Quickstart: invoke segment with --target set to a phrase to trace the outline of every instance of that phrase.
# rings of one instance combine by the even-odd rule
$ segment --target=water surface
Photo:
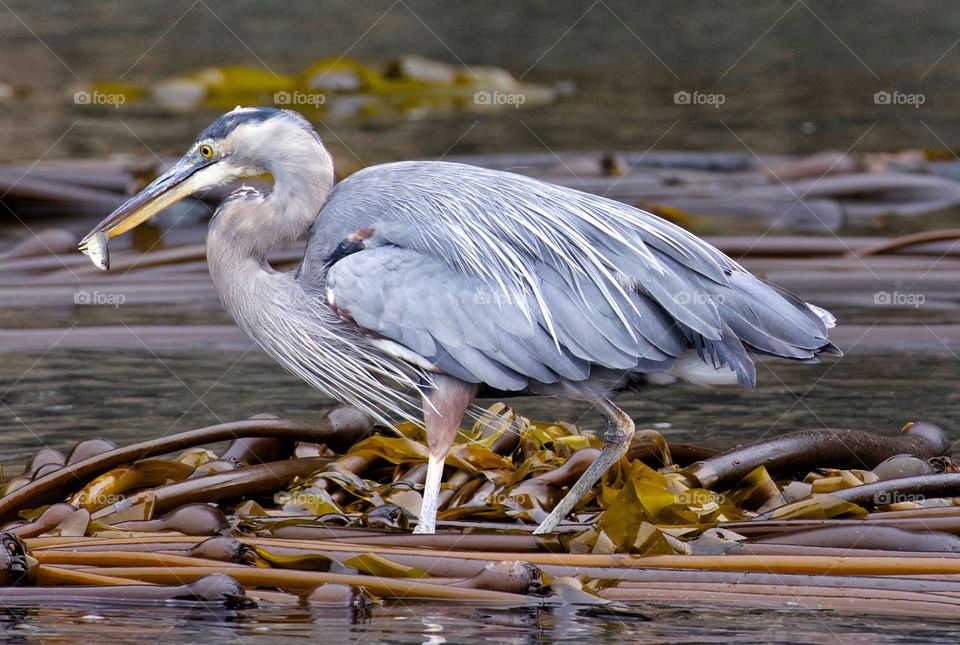
[[[347,609],[265,606],[255,610],[231,611],[218,609],[151,606],[146,611],[114,606],[0,610],[0,638],[16,642],[50,638],[69,639],[86,638],[94,629],[100,638],[119,643],[185,643],[208,642],[266,643],[314,640],[322,633],[324,642],[457,643],[481,640],[520,645],[560,642],[702,643],[707,642],[819,643],[855,642],[886,643],[955,643],[955,624],[947,619],[905,623],[895,617],[842,615],[830,612],[802,610],[740,610],[719,607],[669,608],[652,604],[641,608],[652,621],[584,617],[568,609],[488,609],[466,606],[405,602],[376,607],[367,615],[357,615]]]

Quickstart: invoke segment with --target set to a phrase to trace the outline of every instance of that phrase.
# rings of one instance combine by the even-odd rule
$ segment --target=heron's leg
[[[623,456],[628,448],[635,431],[634,423],[628,415],[610,401],[602,400],[597,406],[608,424],[604,439],[604,446],[596,460],[592,463],[548,516],[535,530],[533,534],[544,534],[553,531],[611,466]]]
[[[478,385],[467,383],[447,375],[437,375],[433,378],[435,386],[423,393],[423,402],[424,418],[429,448],[428,462],[419,521],[413,533],[434,533],[435,529],[438,501],[445,459],[454,441],[464,414],[478,392]]]

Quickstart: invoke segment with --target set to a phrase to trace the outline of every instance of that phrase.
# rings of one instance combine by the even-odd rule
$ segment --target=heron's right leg
[[[452,446],[464,414],[475,397],[479,386],[445,375],[433,375],[434,386],[423,393],[423,403],[424,419],[429,447],[428,462],[419,521],[413,533],[434,533],[438,508],[438,499],[441,485],[445,459]]]
[[[544,534],[553,531],[611,466],[615,463],[626,453],[636,429],[631,418],[618,407],[608,400],[602,400],[596,405],[607,422],[607,430],[604,437],[604,446],[596,460],[592,463],[543,522],[534,530],[534,534]]]

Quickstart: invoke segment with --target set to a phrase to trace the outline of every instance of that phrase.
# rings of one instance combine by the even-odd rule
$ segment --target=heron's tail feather
[[[703,364],[718,373],[718,380],[713,378],[705,378],[698,372],[691,371],[686,365],[690,356],[681,356],[670,369],[671,373],[681,371],[676,375],[687,381],[704,384],[717,384],[729,382],[729,375],[735,375],[735,382],[744,387],[752,389],[756,382],[756,368],[741,340],[725,322],[721,320],[721,338],[717,340],[707,339],[698,334],[688,334],[695,353],[690,354],[699,358]]]
[[[834,328],[836,324],[836,318],[832,313],[822,308],[807,302],[803,303],[810,309],[823,321],[825,326],[827,329]]]
[[[835,324],[835,318],[825,310],[808,304],[782,288],[769,284],[746,273],[734,273],[730,278],[729,284],[717,298],[720,314],[724,321],[751,352],[802,361],[815,361],[818,354],[825,352],[836,353],[837,349],[828,339],[827,330]]]

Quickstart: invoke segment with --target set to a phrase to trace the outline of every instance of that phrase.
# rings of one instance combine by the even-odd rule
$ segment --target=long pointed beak
[[[109,269],[109,256],[107,250],[107,239],[123,234],[151,218],[164,209],[203,187],[190,180],[198,171],[211,165],[195,159],[184,158],[141,191],[118,208],[101,222],[80,241],[79,248],[83,253],[89,256],[95,265],[104,270]]]

